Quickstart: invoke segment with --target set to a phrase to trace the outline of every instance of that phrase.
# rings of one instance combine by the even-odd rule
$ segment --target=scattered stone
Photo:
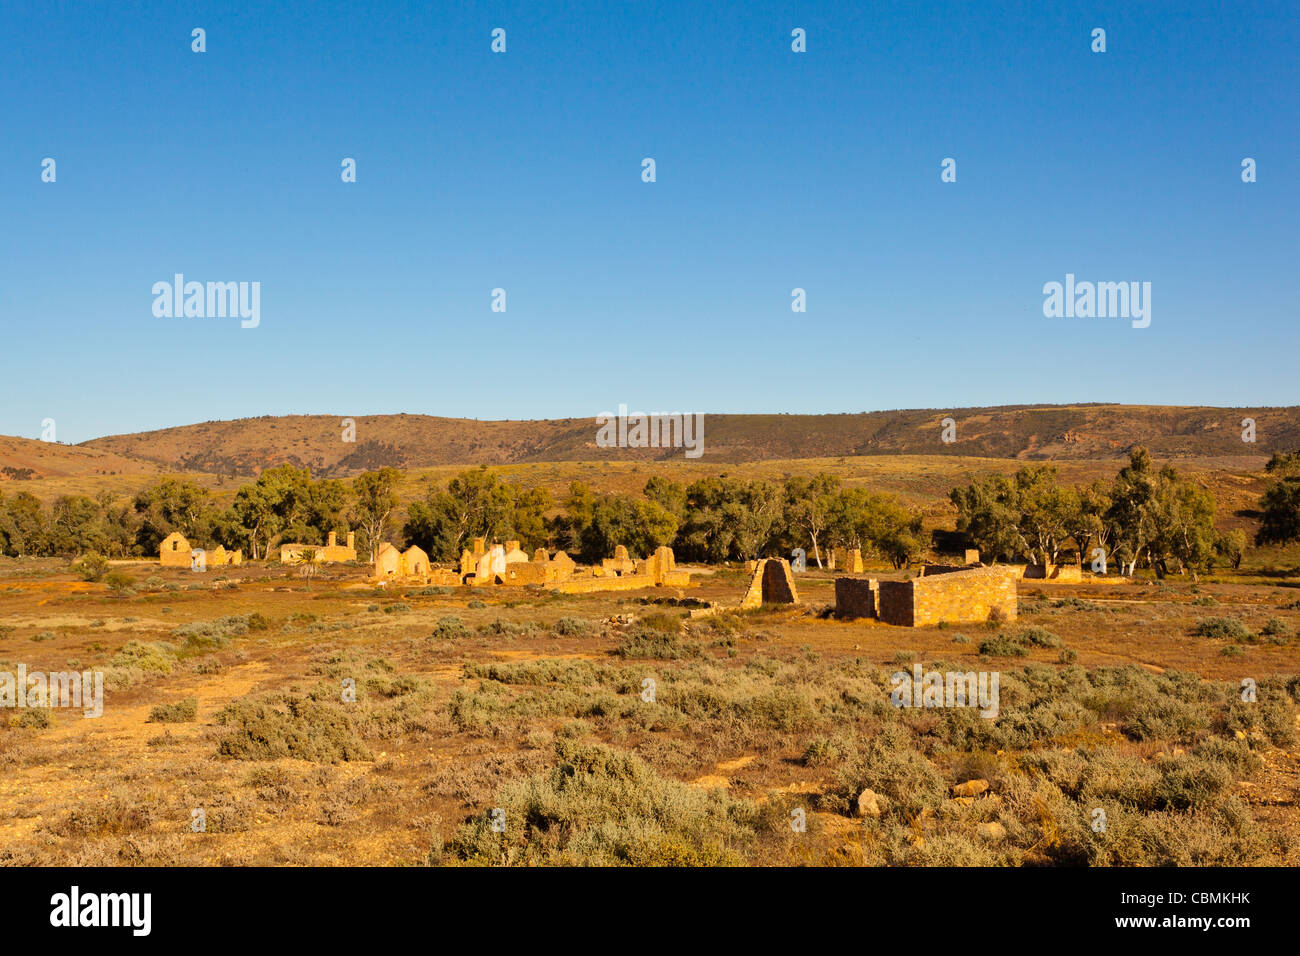
[[[957,785],[953,787],[953,793],[958,797],[973,797],[981,795],[989,789],[989,782],[984,779],[973,779]]]
[[[977,832],[979,836],[986,839],[995,841],[1000,840],[1006,837],[1006,831],[1002,824],[995,821],[980,824],[977,828]]]
[[[883,809],[880,803],[885,799],[870,789],[865,789],[860,795],[857,801],[856,816],[862,817],[880,818]]]

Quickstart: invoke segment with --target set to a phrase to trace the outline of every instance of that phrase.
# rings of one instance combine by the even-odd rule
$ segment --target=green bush
[[[1280,619],[1274,617],[1268,619],[1261,629],[1260,633],[1265,636],[1274,637],[1290,637],[1291,631],[1285,622]]]
[[[695,642],[684,641],[676,634],[666,634],[659,631],[636,628],[624,637],[613,653],[624,658],[675,659],[698,656],[702,653],[699,644]]]
[[[197,714],[198,703],[196,698],[191,697],[173,704],[156,705],[152,708],[148,718],[148,722],[178,723],[195,721]]]
[[[126,594],[132,587],[135,583],[135,578],[126,572],[120,571],[110,571],[104,577],[104,583],[112,590],[120,595]]]
[[[430,636],[434,640],[453,640],[471,636],[472,632],[459,617],[448,615],[439,619]]]
[[[103,578],[109,567],[108,559],[96,552],[85,552],[72,562],[71,570],[84,581],[98,581]]]
[[[744,860],[740,851],[753,840],[758,819],[752,804],[733,800],[722,790],[700,790],[659,775],[635,755],[599,744],[585,745],[563,738],[556,741],[556,762],[553,769],[506,785],[494,800],[504,831],[495,832],[490,807],[460,829],[445,846],[435,847],[430,863],[458,861],[480,864],[682,866],[736,865]]]
[[[1231,617],[1214,617],[1199,620],[1193,629],[1193,635],[1202,637],[1231,640],[1239,643],[1255,641],[1255,636],[1245,624],[1240,619]]]
[[[682,617],[665,612],[656,612],[642,617],[637,623],[639,627],[645,630],[656,631],[664,634],[673,635],[679,634],[681,630]]]
[[[355,731],[352,719],[340,706],[291,695],[272,694],[262,698],[232,703],[217,715],[216,721],[232,730],[220,743],[218,750],[220,755],[247,760],[269,760],[292,758],[324,763],[371,759],[370,752]]]
[[[996,657],[1003,656],[1025,656],[1029,652],[1022,642],[1007,634],[998,634],[997,636],[983,640],[979,646],[979,654]]]

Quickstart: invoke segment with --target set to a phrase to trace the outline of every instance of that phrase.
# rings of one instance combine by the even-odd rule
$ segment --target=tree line
[[[242,549],[250,560],[272,558],[281,543],[323,544],[330,533],[356,529],[359,554],[365,560],[381,542],[420,546],[436,561],[455,561],[477,536],[493,541],[517,539],[525,549],[562,549],[586,564],[597,562],[622,544],[635,554],[648,554],[661,545],[671,545],[682,560],[708,562],[743,560],[806,546],[811,560],[823,565],[828,547],[856,547],[903,567],[923,551],[920,517],[888,495],[843,486],[834,476],[792,477],[783,482],[712,475],[686,485],[652,476],[638,495],[599,492],[576,480],[558,503],[545,488],[521,486],[485,467],[464,470],[445,483],[430,481],[417,499],[404,503],[396,490],[403,475],[392,467],[366,472],[350,480],[313,478],[308,468],[283,465],[263,471],[255,482],[240,487],[230,503],[221,507],[208,490],[188,478],[164,477],[124,501],[106,492],[94,497],[64,494],[47,507],[27,491],[0,499],[0,551],[9,556],[101,554],[110,557],[153,557],[166,536],[179,530],[195,547]]]
[[[920,515],[891,495],[843,485],[837,477],[823,473],[775,481],[715,475],[684,484],[654,475],[638,494],[600,492],[577,480],[557,502],[547,490],[506,480],[487,466],[468,469],[443,482],[430,479],[415,500],[403,501],[397,491],[403,474],[392,467],[365,472],[350,480],[313,478],[308,468],[283,465],[265,470],[224,505],[193,480],[167,476],[129,497],[62,495],[46,506],[27,491],[0,497],[0,552],[10,556],[101,554],[111,557],[154,556],[166,535],[179,530],[194,546],[240,548],[251,561],[275,556],[280,543],[324,544],[330,532],[356,531],[359,556],[366,561],[381,542],[421,546],[434,561],[454,562],[476,536],[495,541],[517,539],[525,549],[562,549],[584,563],[595,563],[621,544],[637,555],[668,544],[682,561],[722,563],[805,549],[811,563],[824,567],[830,549],[847,546],[903,569],[927,549]],[[1097,548],[1128,574],[1141,565],[1160,574],[1239,564],[1247,540],[1239,530],[1220,534],[1214,526],[1216,504],[1210,492],[1168,466],[1158,467],[1140,447],[1112,479],[1080,487],[1062,484],[1054,465],[1028,466],[1011,475],[986,475],[950,492],[960,538],[990,560],[1054,563],[1091,561]],[[1266,468],[1271,480],[1263,497],[1258,545],[1300,540],[1300,453],[1274,456]]]
[[[1238,567],[1247,541],[1243,531],[1218,532],[1215,527],[1216,501],[1210,492],[1167,465],[1157,468],[1147,450],[1138,447],[1111,481],[1099,479],[1086,486],[1063,486],[1053,465],[1024,467],[1011,476],[991,475],[950,491],[950,499],[958,510],[957,527],[986,556],[1002,560],[1052,565],[1068,558],[1080,564],[1104,561],[1130,576],[1138,566],[1151,568],[1159,575],[1207,569],[1223,563]]]

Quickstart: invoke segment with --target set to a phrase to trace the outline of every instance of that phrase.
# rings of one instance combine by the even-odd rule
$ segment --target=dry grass
[[[0,736],[0,858],[8,863],[95,864],[682,863],[1076,864],[1297,862],[1299,758],[1294,737],[1300,594],[1283,578],[1264,585],[1142,581],[1116,586],[1021,585],[1021,620],[997,629],[911,629],[825,618],[834,577],[812,571],[800,579],[801,607],[688,620],[680,608],[642,604],[639,594],[563,596],[512,589],[377,592],[361,582],[362,569],[332,569],[308,591],[280,567],[249,565],[215,577],[142,567],[150,588],[125,599],[74,579],[57,561],[0,565],[0,661],[45,670],[102,669],[110,678],[103,718],[56,709],[47,726],[5,721]],[[889,703],[889,675],[902,657],[930,668],[1002,672],[1000,719],[985,721],[967,711],[895,710]],[[719,569],[682,596],[736,602],[744,588],[744,573]],[[1201,621],[1214,617],[1240,620],[1259,641],[1193,635]],[[867,786],[882,796],[883,816],[863,821],[850,812]],[[973,776],[991,781],[988,795],[960,803],[949,788]],[[981,644],[1003,638],[1025,652],[1015,657],[981,656]],[[1259,687],[1255,704],[1239,700],[1245,677]],[[1097,807],[1107,814],[1104,835],[1090,828]],[[806,813],[807,832],[789,827],[794,809]],[[204,833],[190,830],[195,808],[207,814]],[[990,822],[1005,835],[979,836]]]

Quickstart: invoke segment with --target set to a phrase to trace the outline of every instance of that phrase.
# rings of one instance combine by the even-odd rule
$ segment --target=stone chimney
[[[337,547],[337,535],[335,531],[329,531],[328,536],[327,547],[332,548]]]
[[[355,532],[349,531],[346,538],[346,544],[347,548],[355,550]]]

